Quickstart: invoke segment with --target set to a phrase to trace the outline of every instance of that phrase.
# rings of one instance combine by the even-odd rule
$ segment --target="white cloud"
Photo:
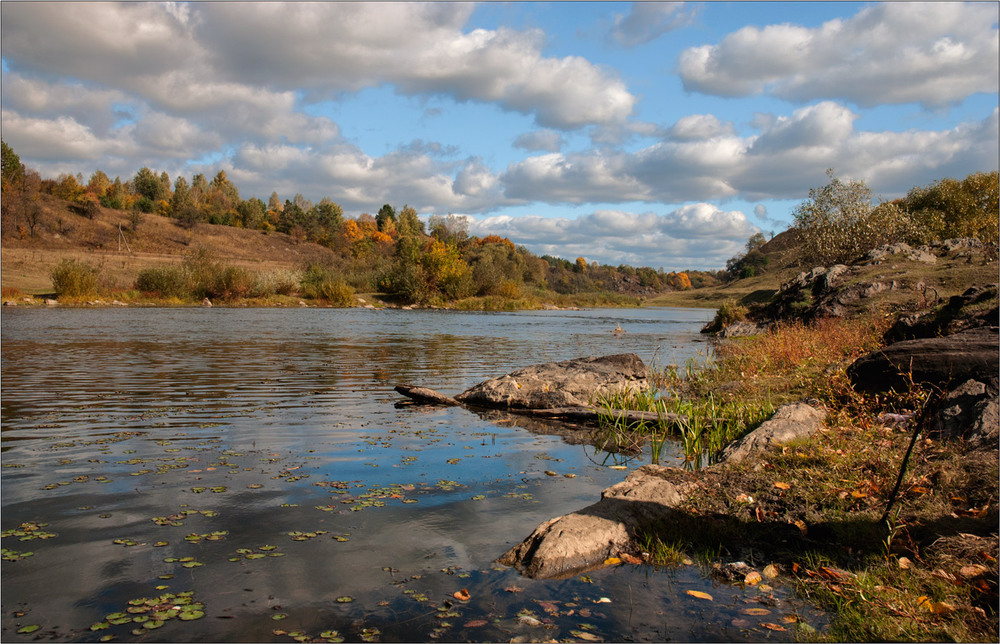
[[[716,116],[709,114],[693,114],[681,118],[672,126],[666,132],[667,137],[679,141],[689,141],[710,139],[721,136],[730,136],[736,133],[732,123],[720,121]]]
[[[958,103],[976,92],[996,93],[1000,71],[1000,41],[996,27],[998,12],[995,3],[918,3],[888,2],[867,7],[848,20],[832,20],[814,29],[786,24],[771,25],[763,28],[748,26],[726,36],[718,44],[692,47],[681,54],[678,69],[687,90],[732,97],[768,93],[790,100],[803,102],[819,99],[845,99],[861,106],[918,102],[929,109]]]
[[[609,41],[623,47],[630,48],[653,40],[664,34],[689,24],[695,17],[697,10],[687,8],[683,2],[632,2],[629,14],[616,14],[607,35]]]
[[[537,130],[531,132],[525,133],[518,136],[513,143],[514,147],[531,151],[537,151],[556,152],[560,150],[564,143],[563,137],[560,132],[553,130]]]
[[[635,213],[616,210],[599,210],[577,218],[529,216],[511,217],[506,215],[470,219],[470,233],[475,235],[500,234],[538,254],[551,254],[566,258],[582,256],[588,260],[610,265],[624,264],[663,267],[667,270],[702,269],[715,269],[740,250],[749,236],[758,231],[740,211],[724,211],[710,204],[696,202],[666,213]]]

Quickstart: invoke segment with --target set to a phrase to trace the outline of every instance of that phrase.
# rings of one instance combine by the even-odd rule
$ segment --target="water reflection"
[[[168,620],[154,636],[165,641],[292,641],[274,630],[315,636],[332,627],[355,641],[369,628],[378,628],[381,639],[454,641],[565,638],[586,622],[603,639],[763,639],[774,634],[729,629],[730,616],[757,592],[726,588],[727,597],[705,607],[682,591],[712,586],[697,569],[658,573],[639,567],[610,568],[592,574],[589,580],[533,581],[492,562],[543,520],[587,505],[622,476],[586,443],[586,430],[499,412],[472,413],[462,408],[398,408],[394,384],[412,381],[449,393],[534,362],[631,351],[660,364],[680,363],[706,349],[696,333],[710,313],[684,310],[537,312],[510,314],[340,310],[63,310],[5,310],[2,320],[3,529],[41,521],[56,538],[23,542],[6,536],[3,547],[35,554],[3,565],[3,640],[95,641],[108,632],[129,641],[135,624],[94,631],[89,628],[133,599],[189,589],[206,607],[208,618],[187,622]],[[15,633],[26,623],[42,627],[31,636]],[[472,597],[464,603],[451,596],[464,587]],[[188,557],[203,565],[189,569],[176,559]],[[190,538],[224,531],[218,541]],[[540,609],[539,601],[559,604],[555,612]],[[248,559],[238,551],[275,554]],[[610,331],[620,324],[628,332],[618,338]],[[279,624],[270,618],[279,611],[289,616]],[[540,627],[517,613],[536,615]],[[294,531],[314,536],[296,541]]]

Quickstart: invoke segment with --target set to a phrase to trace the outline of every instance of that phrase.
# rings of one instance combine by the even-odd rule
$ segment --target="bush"
[[[89,264],[72,260],[63,260],[50,274],[54,290],[58,296],[83,296],[95,294],[97,286],[98,270]]]
[[[143,293],[166,298],[170,297],[183,298],[191,296],[191,288],[188,276],[184,268],[174,266],[159,268],[148,268],[140,270],[134,287]]]
[[[722,303],[717,311],[714,318],[704,329],[705,332],[714,333],[724,329],[732,324],[746,319],[748,313],[748,309],[734,300],[727,300]]]
[[[308,267],[302,279],[302,291],[311,298],[325,300],[333,306],[342,307],[349,307],[355,305],[355,290],[341,277],[335,275],[326,268],[316,263]]]
[[[230,265],[228,266],[219,266],[220,270],[208,286],[206,296],[212,298],[220,298],[228,300],[235,300],[250,296],[254,289],[256,282],[254,275],[247,268]]]
[[[287,270],[279,269],[259,274],[257,277],[254,291],[256,295],[264,297],[271,295],[291,295],[297,292],[302,276],[299,272]]]

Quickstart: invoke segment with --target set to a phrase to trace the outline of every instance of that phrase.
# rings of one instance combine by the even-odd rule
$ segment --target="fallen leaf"
[[[908,570],[912,568],[912,562],[909,558],[905,557],[900,557],[898,561],[899,567],[904,570]]]
[[[604,565],[617,565],[622,563],[622,560],[618,557],[610,557],[604,560]]]
[[[599,599],[594,601],[594,603],[612,603],[611,599],[607,597],[600,597]]]
[[[774,564],[769,564],[763,568],[763,576],[768,579],[773,579],[779,576],[780,572],[779,568]]]
[[[638,565],[643,563],[642,559],[633,555],[626,553],[621,553],[619,556],[622,561],[629,564],[634,565]]]
[[[576,638],[580,640],[592,642],[598,642],[603,640],[600,637],[585,631],[577,630],[573,630],[569,632]]]
[[[928,602],[925,607],[932,613],[938,615],[944,615],[949,614],[955,610],[954,606],[946,602]]]
[[[776,631],[786,631],[787,629],[777,624],[765,622],[763,622],[759,625],[769,630]]]
[[[691,596],[701,599],[705,599],[710,601],[714,601],[712,596],[709,594],[701,591],[691,590],[687,590],[686,593]]]
[[[750,628],[752,624],[749,620],[741,618],[734,618],[731,622],[732,625],[738,628]]]
[[[755,509],[755,515],[758,522],[763,522],[765,517],[763,511],[758,505]]]
[[[463,625],[467,628],[476,628],[484,626],[489,622],[486,620],[480,619],[478,620],[473,620],[468,622]]]
[[[808,527],[806,523],[800,519],[793,522],[795,526],[799,529],[801,534],[804,536],[808,534]]]
[[[967,579],[972,579],[986,575],[990,571],[987,567],[980,564],[970,564],[972,565],[965,566],[960,569],[960,574]]]
[[[757,607],[749,607],[751,608],[746,608],[741,611],[743,614],[757,616],[769,615],[771,611],[769,609]]]
[[[609,466],[608,465],[609,469],[620,470],[626,470],[628,466],[620,465],[611,465],[613,466]]]
[[[787,483],[778,481],[780,482],[774,482],[774,487],[775,487],[782,490],[788,490],[791,486]]]
[[[781,621],[788,624],[797,623],[799,620],[798,616],[793,614],[782,617]]]
[[[452,595],[457,599],[464,601],[468,601],[471,597],[467,589],[464,588],[456,592]]]
[[[920,486],[915,486],[909,489],[911,493],[920,495],[927,494],[931,491],[928,488]]]
[[[523,588],[516,586],[512,585],[504,588],[505,591],[511,593],[515,593],[522,592]]]

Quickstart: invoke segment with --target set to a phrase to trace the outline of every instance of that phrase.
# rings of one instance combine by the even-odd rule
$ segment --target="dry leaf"
[[[478,620],[473,620],[468,622],[463,625],[467,628],[476,628],[484,626],[489,622],[486,620],[480,619]]]
[[[740,493],[735,499],[736,502],[741,503],[753,503],[753,497],[743,493]]]
[[[701,599],[705,599],[710,601],[714,601],[712,596],[709,594],[701,591],[691,590],[687,590],[686,593],[691,596]]]
[[[731,621],[731,623],[734,627],[741,628],[750,628],[752,624],[750,621],[742,618],[736,618]]]
[[[760,573],[756,571],[751,571],[746,575],[744,579],[744,583],[748,585],[755,585],[761,582],[762,578]]]
[[[452,595],[457,599],[464,601],[468,601],[471,597],[467,589],[464,588],[456,592]]]
[[[764,513],[762,509],[758,506],[755,509],[755,515],[758,522],[763,522],[764,520]]]
[[[938,615],[945,615],[954,611],[956,607],[946,602],[928,602],[925,606],[931,613]]]
[[[769,630],[776,631],[786,631],[787,629],[777,624],[771,623],[763,622],[759,625]]]
[[[910,488],[910,492],[914,494],[918,494],[920,495],[927,494],[931,491],[928,488],[920,486],[915,486]]]
[[[808,535],[808,526],[804,521],[800,520],[794,520],[794,524],[800,531],[803,536]]]
[[[773,486],[782,490],[786,490],[790,489],[791,486],[787,483],[783,482],[775,482]]]
[[[780,572],[779,568],[774,564],[769,564],[763,568],[763,573],[764,577],[768,579],[773,579],[779,576]]]
[[[642,559],[633,555],[626,553],[620,553],[620,558],[623,562],[634,565],[638,565],[643,563]]]
[[[751,608],[746,608],[741,611],[743,614],[757,616],[769,615],[771,611],[769,609],[757,607],[749,607]]]
[[[610,557],[604,560],[604,565],[617,565],[622,563],[622,560],[618,557]]]
[[[515,593],[522,592],[523,588],[514,585],[503,588],[505,591],[511,593]]]
[[[898,564],[901,569],[908,570],[912,568],[913,564],[909,558],[905,557],[899,557]]]
[[[792,614],[782,617],[781,621],[784,623],[790,624],[799,622],[799,616]]]
[[[591,633],[584,631],[578,630],[574,630],[570,633],[576,638],[585,641],[593,642],[597,642],[602,641],[600,637]]]
[[[626,470],[628,466],[620,465],[611,465],[613,466],[609,466],[608,465],[609,469],[620,470]]]
[[[866,493],[858,491],[851,491],[851,496],[856,499],[866,498],[868,496]]]
[[[987,567],[980,564],[970,564],[972,565],[965,566],[960,569],[960,574],[967,579],[972,579],[986,575],[990,571]]]
[[[597,600],[594,601],[594,603],[612,603],[611,599],[607,597],[602,597]]]

